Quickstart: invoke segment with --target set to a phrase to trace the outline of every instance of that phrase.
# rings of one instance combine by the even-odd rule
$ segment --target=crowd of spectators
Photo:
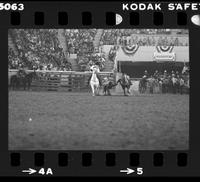
[[[69,64],[65,61],[63,52],[58,41],[57,35],[57,31],[53,29],[14,29],[9,32],[12,36],[18,51],[18,55],[9,54],[9,67],[13,68],[13,67],[17,68],[24,67],[28,69],[50,70],[56,70],[63,69],[63,66],[66,70],[70,69]]]
[[[105,55],[100,53],[93,53],[91,54],[87,54],[83,56],[79,56],[78,61],[79,66],[80,64],[81,70],[82,71],[87,71],[91,69],[89,68],[93,65],[98,65],[100,70],[104,69],[106,59],[105,61]]]
[[[118,46],[115,46],[111,47],[111,48],[109,52],[108,57],[110,61],[114,62],[116,55],[116,53],[119,47]]]
[[[141,46],[153,46],[160,45],[167,46],[171,45],[176,46],[188,46],[188,40],[186,36],[181,36],[187,34],[187,32],[183,30],[181,31],[176,31],[174,30],[175,33],[169,29],[105,29],[103,35],[102,35],[100,44],[103,45],[119,45],[124,46],[128,45],[137,44]]]
[[[67,44],[69,56],[71,54],[76,54],[79,67],[80,67],[80,71],[86,71],[90,69],[90,66],[94,64],[99,65],[99,68],[102,69],[104,68],[104,59],[102,55],[98,53],[100,52],[94,48],[93,43],[97,30],[95,29],[68,29],[66,30],[65,31],[65,35],[67,40]]]
[[[170,78],[174,77],[178,78],[183,77],[181,78],[185,77],[189,77],[189,64],[188,66],[184,65],[184,67],[182,71],[178,70],[180,71],[176,70],[168,70],[160,71],[156,70],[152,73],[151,73],[146,70],[144,72],[143,77],[149,78],[152,77],[156,79],[166,78]]]
[[[142,80],[144,80],[147,84],[147,79],[149,84],[150,93],[153,93],[153,90],[155,90],[155,87],[160,87],[160,91],[162,91],[162,93],[178,93],[182,94],[183,92],[188,93],[189,93],[190,83],[189,66],[184,65],[184,67],[182,71],[181,72],[177,70],[172,70],[170,71],[164,70],[164,72],[163,72],[156,70],[155,71],[153,74],[149,74],[147,70],[145,70]]]
[[[71,70],[71,64],[67,61],[62,48],[58,39],[58,29],[16,29],[9,32],[12,36],[15,42],[17,49],[19,53],[18,55],[13,54],[12,48],[9,48],[9,68],[13,68],[25,67],[28,69],[51,70]],[[94,52],[93,43],[94,38],[96,33],[96,29],[64,29],[64,35],[66,39],[67,49],[67,53],[70,57],[70,54],[75,54],[79,57],[85,57],[84,59],[91,57]],[[81,59],[77,61],[81,63]]]
[[[92,53],[94,51],[93,44],[94,38],[96,33],[96,29],[66,29],[65,32],[65,36],[67,40],[68,53],[73,54],[78,54],[78,55],[86,53]]]
[[[8,64],[9,62],[8,66],[9,64],[9,69],[17,69],[21,63],[22,65],[23,63],[19,58],[17,55],[15,55],[14,51],[9,46],[8,51]]]
[[[71,63],[67,61],[66,56],[63,51],[58,35],[58,29],[13,29],[8,31],[12,37],[15,43],[17,49],[18,55],[14,54],[13,50],[9,46],[9,53],[8,57],[9,61],[9,68],[16,69],[23,67],[28,69],[51,70],[58,70],[67,71],[72,69]],[[145,46],[156,45],[180,45],[188,45],[188,41],[184,35],[188,34],[186,30],[175,31],[174,36],[171,36],[173,33],[171,29],[105,29],[101,37],[100,45],[113,45],[113,48],[109,52],[108,58],[110,61],[114,61],[116,53],[116,47],[121,46],[128,45],[137,44]],[[80,66],[81,71],[88,70],[91,65],[95,64],[99,65],[101,71],[105,65],[106,56],[94,48],[94,41],[97,29],[64,29],[64,36],[66,41],[67,53],[69,57],[72,54],[76,54],[77,58],[78,65]],[[181,36],[177,35],[182,34]]]

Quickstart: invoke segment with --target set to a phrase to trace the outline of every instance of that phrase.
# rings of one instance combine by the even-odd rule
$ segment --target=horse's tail
[[[99,85],[102,86],[101,76],[100,78],[99,74],[96,74],[97,78],[99,81]]]
[[[118,84],[119,83],[115,82],[114,81],[113,86],[117,86]]]

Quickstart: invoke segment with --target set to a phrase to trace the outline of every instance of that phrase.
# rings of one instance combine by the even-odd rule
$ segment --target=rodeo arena
[[[189,59],[189,34],[187,29],[8,29],[8,68],[9,114],[9,150],[16,150],[186,150],[189,146],[189,94],[190,90]]]

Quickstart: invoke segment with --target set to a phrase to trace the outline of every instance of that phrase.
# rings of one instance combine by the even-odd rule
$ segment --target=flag
[[[186,65],[184,60],[184,68],[183,66],[182,74],[186,72],[187,71],[189,71],[189,69]]]
[[[171,46],[156,46],[157,52],[162,53],[171,53],[174,47],[173,45]]]
[[[137,50],[138,50],[139,46],[138,44],[135,44],[131,45],[123,46],[121,47],[123,51],[126,55],[131,55],[132,57],[133,53],[134,55]]]

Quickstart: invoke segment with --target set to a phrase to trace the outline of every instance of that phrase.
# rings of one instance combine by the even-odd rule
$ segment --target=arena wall
[[[64,71],[44,71],[37,70],[39,71],[35,71],[39,74],[41,73],[43,74],[47,73],[50,77],[50,79],[46,79],[45,77],[40,77],[39,79],[35,80],[32,81],[31,85],[31,89],[37,91],[43,90],[50,91],[48,90],[61,91],[87,91],[89,87],[88,85],[88,81],[89,77],[91,74],[92,73],[88,71],[86,72]],[[115,78],[112,72],[100,72],[99,75],[101,78],[102,79],[105,77],[109,77],[110,79],[114,81],[116,79]],[[12,75],[16,75],[18,71],[19,70],[14,70],[10,69],[8,72],[8,86],[10,86],[10,80]],[[34,71],[32,70],[26,70],[27,73],[32,72]]]
[[[153,61],[153,57],[155,51],[156,53],[157,51],[155,46],[139,46],[138,50],[132,55],[131,56],[124,53],[124,52],[120,47],[118,51],[117,50],[116,61],[135,61],[140,62],[145,61]],[[176,57],[175,61],[178,62],[189,62],[189,46],[175,46],[172,51],[173,52],[175,53]]]
[[[155,46],[140,46],[136,52],[133,56],[129,56],[125,54],[121,48],[117,51],[116,60],[123,61],[153,61],[153,56],[154,52],[158,52],[157,51]],[[175,46],[172,51],[173,52],[176,54],[176,61],[179,62],[184,62],[184,60],[187,62],[189,62],[189,46]],[[110,50],[113,45],[105,45],[103,46],[102,47],[102,51],[107,54],[108,54]]]

